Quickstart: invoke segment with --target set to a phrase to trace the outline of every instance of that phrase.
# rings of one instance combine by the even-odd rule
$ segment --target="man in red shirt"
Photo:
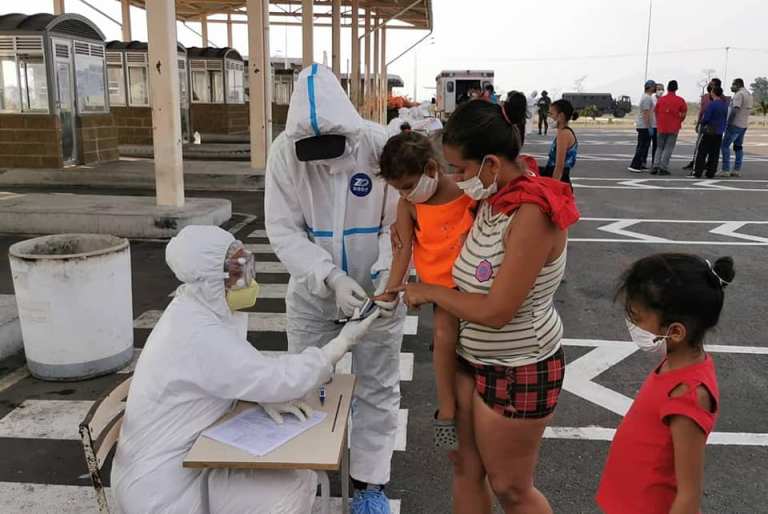
[[[677,138],[683,122],[687,114],[687,104],[682,97],[677,96],[678,84],[676,80],[670,80],[667,89],[668,93],[658,100],[655,109],[658,138],[658,149],[651,174],[656,175],[670,175],[669,169],[669,163],[676,144]]]

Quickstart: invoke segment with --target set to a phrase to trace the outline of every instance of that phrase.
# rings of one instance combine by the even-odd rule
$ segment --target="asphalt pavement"
[[[768,270],[764,264],[768,245],[768,218],[764,207],[768,198],[768,132],[754,130],[746,134],[747,157],[741,178],[708,181],[687,179],[681,169],[691,154],[693,135],[684,133],[674,155],[671,178],[630,174],[626,169],[634,149],[634,132],[626,129],[576,130],[580,143],[579,161],[572,173],[582,221],[571,231],[566,279],[555,297],[565,325],[566,385],[554,420],[547,432],[535,482],[552,503],[556,514],[598,513],[593,498],[613,431],[654,363],[629,343],[621,306],[613,303],[613,292],[620,273],[636,259],[657,252],[690,252],[712,259],[728,254],[735,259],[737,278],[728,289],[721,323],[707,340],[718,369],[722,411],[708,450],[703,512],[723,514],[768,513],[766,478],[768,474],[768,376],[768,323],[763,313]],[[24,375],[20,355],[0,362],[0,513],[97,513],[76,426],[93,401],[124,378],[125,374],[72,383],[45,383]],[[450,467],[445,454],[431,448],[431,419],[436,405],[430,352],[431,320],[429,309],[410,313],[401,360],[402,409],[398,445],[393,461],[393,478],[387,490],[396,511],[408,514],[450,512]],[[214,193],[201,191],[192,195],[229,197],[237,214],[226,226],[258,254],[263,295],[255,307],[249,340],[260,350],[286,350],[281,324],[288,275],[269,249],[263,226],[263,192]],[[154,241],[132,241],[135,342],[138,354],[177,282],[164,263],[164,243]],[[547,152],[550,137],[531,135],[526,140],[526,151],[541,157]],[[7,258],[0,261],[0,294],[13,294]],[[0,237],[2,251],[19,238]],[[100,190],[79,188],[60,191],[99,194]],[[338,496],[338,481],[332,482],[333,493]]]

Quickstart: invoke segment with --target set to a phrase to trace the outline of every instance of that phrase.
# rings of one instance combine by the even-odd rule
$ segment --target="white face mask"
[[[637,345],[640,350],[651,353],[664,351],[662,352],[666,353],[666,341],[669,337],[668,335],[660,336],[645,330],[636,325],[627,318],[626,323],[632,341]]]
[[[464,194],[477,201],[483,200],[493,195],[497,190],[497,182],[495,176],[493,183],[486,188],[479,177],[487,158],[487,156],[483,158],[477,174],[468,180],[457,182],[457,186],[464,191]]]
[[[557,125],[557,121],[555,118],[549,117],[548,118],[548,125],[556,127]]]
[[[417,184],[405,197],[406,200],[414,204],[424,203],[430,199],[435,193],[438,187],[438,179],[431,177],[424,172],[420,178]]]

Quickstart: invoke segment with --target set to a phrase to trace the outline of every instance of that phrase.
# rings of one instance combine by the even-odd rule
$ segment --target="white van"
[[[491,70],[450,70],[442,71],[436,78],[436,113],[438,117],[444,120],[448,118],[458,105],[470,99],[470,91],[474,89],[482,91],[485,86],[489,84],[493,85],[494,79],[494,72]]]

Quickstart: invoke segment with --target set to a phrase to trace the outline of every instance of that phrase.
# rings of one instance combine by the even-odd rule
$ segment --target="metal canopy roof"
[[[402,12],[396,19],[405,24],[407,28],[427,30],[432,28],[432,0],[359,0],[359,9],[370,9],[373,15],[386,19],[390,18]],[[247,0],[175,0],[177,19],[185,21],[198,21],[203,16],[210,16],[218,14],[245,15]],[[277,18],[282,19],[301,16],[301,0],[270,0],[270,14],[273,21]],[[332,5],[331,0],[314,0],[315,9],[314,14],[315,18],[329,19]],[[342,19],[349,19],[351,0],[342,0]],[[145,9],[146,0],[130,0],[130,4]],[[407,7],[412,7],[404,12]]]
[[[113,40],[106,43],[106,49],[109,51],[139,51],[148,52],[148,42],[136,41],[125,42],[117,40]],[[178,53],[185,54],[187,50],[181,43],[177,43],[177,49]]]
[[[31,15],[14,13],[0,16],[0,32],[6,33],[23,32],[48,32],[100,41],[104,41],[104,35],[94,23],[85,17],[75,14],[54,15],[47,13],[42,13]]]
[[[187,50],[187,56],[191,59],[223,59],[225,58],[234,60],[243,61],[241,54],[235,49],[227,47],[222,48],[206,47],[189,47]]]

